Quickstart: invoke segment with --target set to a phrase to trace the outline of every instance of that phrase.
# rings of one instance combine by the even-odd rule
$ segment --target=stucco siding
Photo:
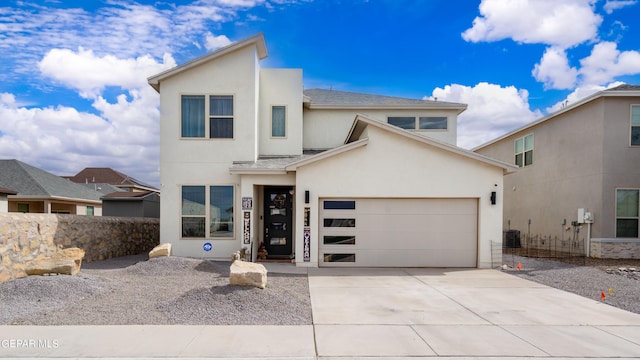
[[[492,191],[498,192],[498,201],[501,201],[503,170],[457,155],[393,134],[382,134],[383,130],[369,126],[367,134],[370,140],[366,146],[298,168],[296,181],[297,201],[302,203],[305,189],[310,192],[310,198],[312,242],[317,244],[318,234],[318,199],[347,197],[366,198],[477,198],[479,203],[478,228],[479,247],[478,267],[488,267],[491,263],[491,241],[501,241],[501,227],[502,209],[501,205],[491,205],[489,199]],[[303,239],[303,209],[298,208],[296,215],[297,229],[296,238]],[[318,256],[317,247],[311,247],[311,262],[317,262]],[[297,241],[296,246],[296,254],[302,254],[302,241]]]
[[[547,121],[512,135],[476,152],[510,163],[515,163],[514,143],[516,139],[530,134],[534,134],[533,164],[521,168],[516,172],[505,176],[505,190],[504,227],[547,236],[555,236],[562,238],[567,226],[577,218],[577,208],[586,208],[596,216],[600,215],[602,204],[600,193],[602,186],[602,115],[603,109],[602,102],[596,101],[586,106],[580,107]],[[602,230],[595,223],[591,231],[595,234]]]
[[[303,90],[302,73],[301,69],[260,69],[260,110],[258,118],[259,126],[259,155],[300,155],[302,151],[302,96]],[[272,137],[272,106],[284,106],[286,113],[286,131],[284,137]]]
[[[425,136],[454,145],[456,145],[457,133],[457,111],[435,110],[404,110],[382,109],[350,109],[346,110],[330,109],[304,109],[304,126],[303,141],[305,149],[325,149],[334,148],[343,144],[354,119],[358,113],[364,114],[371,118],[386,123],[389,116],[443,116],[448,118],[448,130],[442,130],[416,131]]]
[[[602,200],[603,204],[601,224],[603,231],[596,237],[611,238],[616,237],[615,228],[616,188],[640,188],[640,147],[630,147],[630,110],[632,104],[640,105],[640,99],[629,97],[606,98],[604,113],[605,124],[604,129],[604,144],[603,165],[604,181],[602,189]]]

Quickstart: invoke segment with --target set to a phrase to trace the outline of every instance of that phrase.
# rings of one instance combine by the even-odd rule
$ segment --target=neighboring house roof
[[[69,181],[61,177],[50,173],[17,160],[0,160],[0,186],[7,187],[14,189],[19,197],[40,197],[77,200],[96,202],[100,202],[101,194],[97,192]]]
[[[311,155],[283,158],[260,161],[234,164],[230,170],[232,174],[256,174],[260,173],[283,174],[289,171],[295,171],[299,167],[343,153],[367,145],[369,140],[366,138],[360,139],[361,135],[367,126],[375,126],[395,134],[471,159],[493,166],[502,168],[505,173],[514,172],[519,168],[515,165],[504,162],[452,145],[429,138],[400,128],[395,126],[372,119],[363,114],[357,114],[344,145],[326,151]]]
[[[163,80],[176,75],[184,71],[208,62],[245,47],[250,46],[256,46],[257,48],[259,59],[264,59],[268,55],[263,33],[259,33],[243,40],[236,42],[200,57],[183,64],[170,69],[148,78],[148,82],[156,91],[160,92],[160,82]]]
[[[152,195],[157,194],[153,191],[143,191],[139,192],[115,192],[107,194],[101,198],[104,200],[127,200],[140,201]]]
[[[602,97],[627,97],[629,96],[640,97],[640,86],[636,85],[623,84],[616,87],[608,89],[592,94],[592,95],[582,99],[575,103],[567,106],[556,112],[541,118],[514,130],[488,142],[480,145],[472,149],[472,151],[476,151],[485,147],[491,145],[519,132],[526,130],[556,117],[588,103]]]
[[[16,191],[2,187],[0,187],[0,194],[9,195],[16,195],[17,193]]]
[[[437,101],[406,98],[387,96],[323,89],[308,89],[304,91],[304,105],[310,109],[411,109],[455,109],[460,113],[467,108],[467,104]]]
[[[137,187],[147,190],[159,190],[152,186],[142,182],[125,174],[109,168],[85,168],[74,176],[66,177],[71,181],[75,183],[86,184],[91,184],[95,183],[102,184],[109,184],[121,188]],[[115,189],[109,192],[119,191],[122,189]]]
[[[105,195],[116,192],[121,192],[127,190],[107,183],[78,183],[78,185],[81,185],[93,190],[101,193]]]

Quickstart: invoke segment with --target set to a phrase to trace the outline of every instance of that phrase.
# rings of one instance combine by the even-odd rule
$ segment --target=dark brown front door
[[[292,202],[291,187],[265,187],[264,190],[265,217],[264,242],[269,257],[289,257],[292,253]]]

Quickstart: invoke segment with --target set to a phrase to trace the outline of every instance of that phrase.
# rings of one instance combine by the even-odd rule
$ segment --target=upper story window
[[[631,119],[630,142],[630,146],[640,146],[640,105],[631,105]]]
[[[272,106],[271,126],[272,132],[271,137],[286,137],[286,106]]]
[[[640,226],[639,222],[640,220],[640,189],[617,189],[616,194],[616,237],[625,237],[636,238],[639,236]]]
[[[207,133],[209,138],[233,138],[234,118],[234,100],[232,95],[213,95],[209,96],[201,95],[182,95],[181,100],[181,137],[186,138],[205,138]],[[208,122],[206,115],[208,112]],[[207,102],[207,96],[210,101]]]
[[[515,164],[521,167],[531,165],[533,162],[534,136],[533,133],[522,137],[515,140]]]
[[[388,117],[388,123],[395,126],[405,129],[410,130],[446,130],[448,122],[446,117],[431,117],[400,116],[396,117]]]

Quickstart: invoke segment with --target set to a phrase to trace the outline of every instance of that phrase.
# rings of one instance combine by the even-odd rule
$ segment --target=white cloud
[[[505,39],[511,39],[517,42],[532,44],[539,43],[568,48],[597,37],[597,30],[602,21],[602,17],[594,12],[594,6],[595,0],[526,0],[514,1],[492,0],[483,0],[479,7],[481,16],[475,18],[472,27],[463,32],[462,37],[467,41],[475,42],[486,41],[497,41]]]
[[[92,99],[97,97],[106,87],[114,86],[126,89],[144,88],[148,86],[146,78],[176,65],[174,59],[166,53],[161,64],[148,55],[138,57],[134,59],[120,59],[112,55],[96,56],[93,51],[84,49],[80,47],[77,52],[65,49],[51,49],[39,63],[39,68],[42,74],[59,82],[65,86],[78,91],[82,97]]]
[[[640,52],[636,51],[619,51],[616,44],[612,42],[602,42],[594,46],[590,55],[579,61],[581,65],[580,74],[583,84],[604,84],[612,81],[619,76],[640,74]]]
[[[576,82],[578,74],[578,70],[569,66],[569,62],[565,51],[559,48],[553,47],[548,47],[538,65],[536,64],[532,73],[536,80],[544,83],[546,87],[556,89],[569,89],[573,88]]]
[[[431,99],[436,98],[440,101],[458,102],[468,104],[467,110],[458,116],[458,146],[469,149],[484,143],[532,121],[542,116],[540,112],[531,110],[528,101],[528,91],[524,89],[519,90],[513,86],[503,87],[499,85],[482,82],[472,87],[458,84],[447,85],[443,88],[437,88],[433,90]]]
[[[616,10],[629,6],[635,5],[637,2],[637,0],[607,0],[603,8],[607,14],[611,14]]]
[[[228,45],[232,43],[232,42],[228,37],[224,35],[220,35],[216,36],[210,32],[206,33],[205,47],[207,50],[212,51],[219,49]]]

